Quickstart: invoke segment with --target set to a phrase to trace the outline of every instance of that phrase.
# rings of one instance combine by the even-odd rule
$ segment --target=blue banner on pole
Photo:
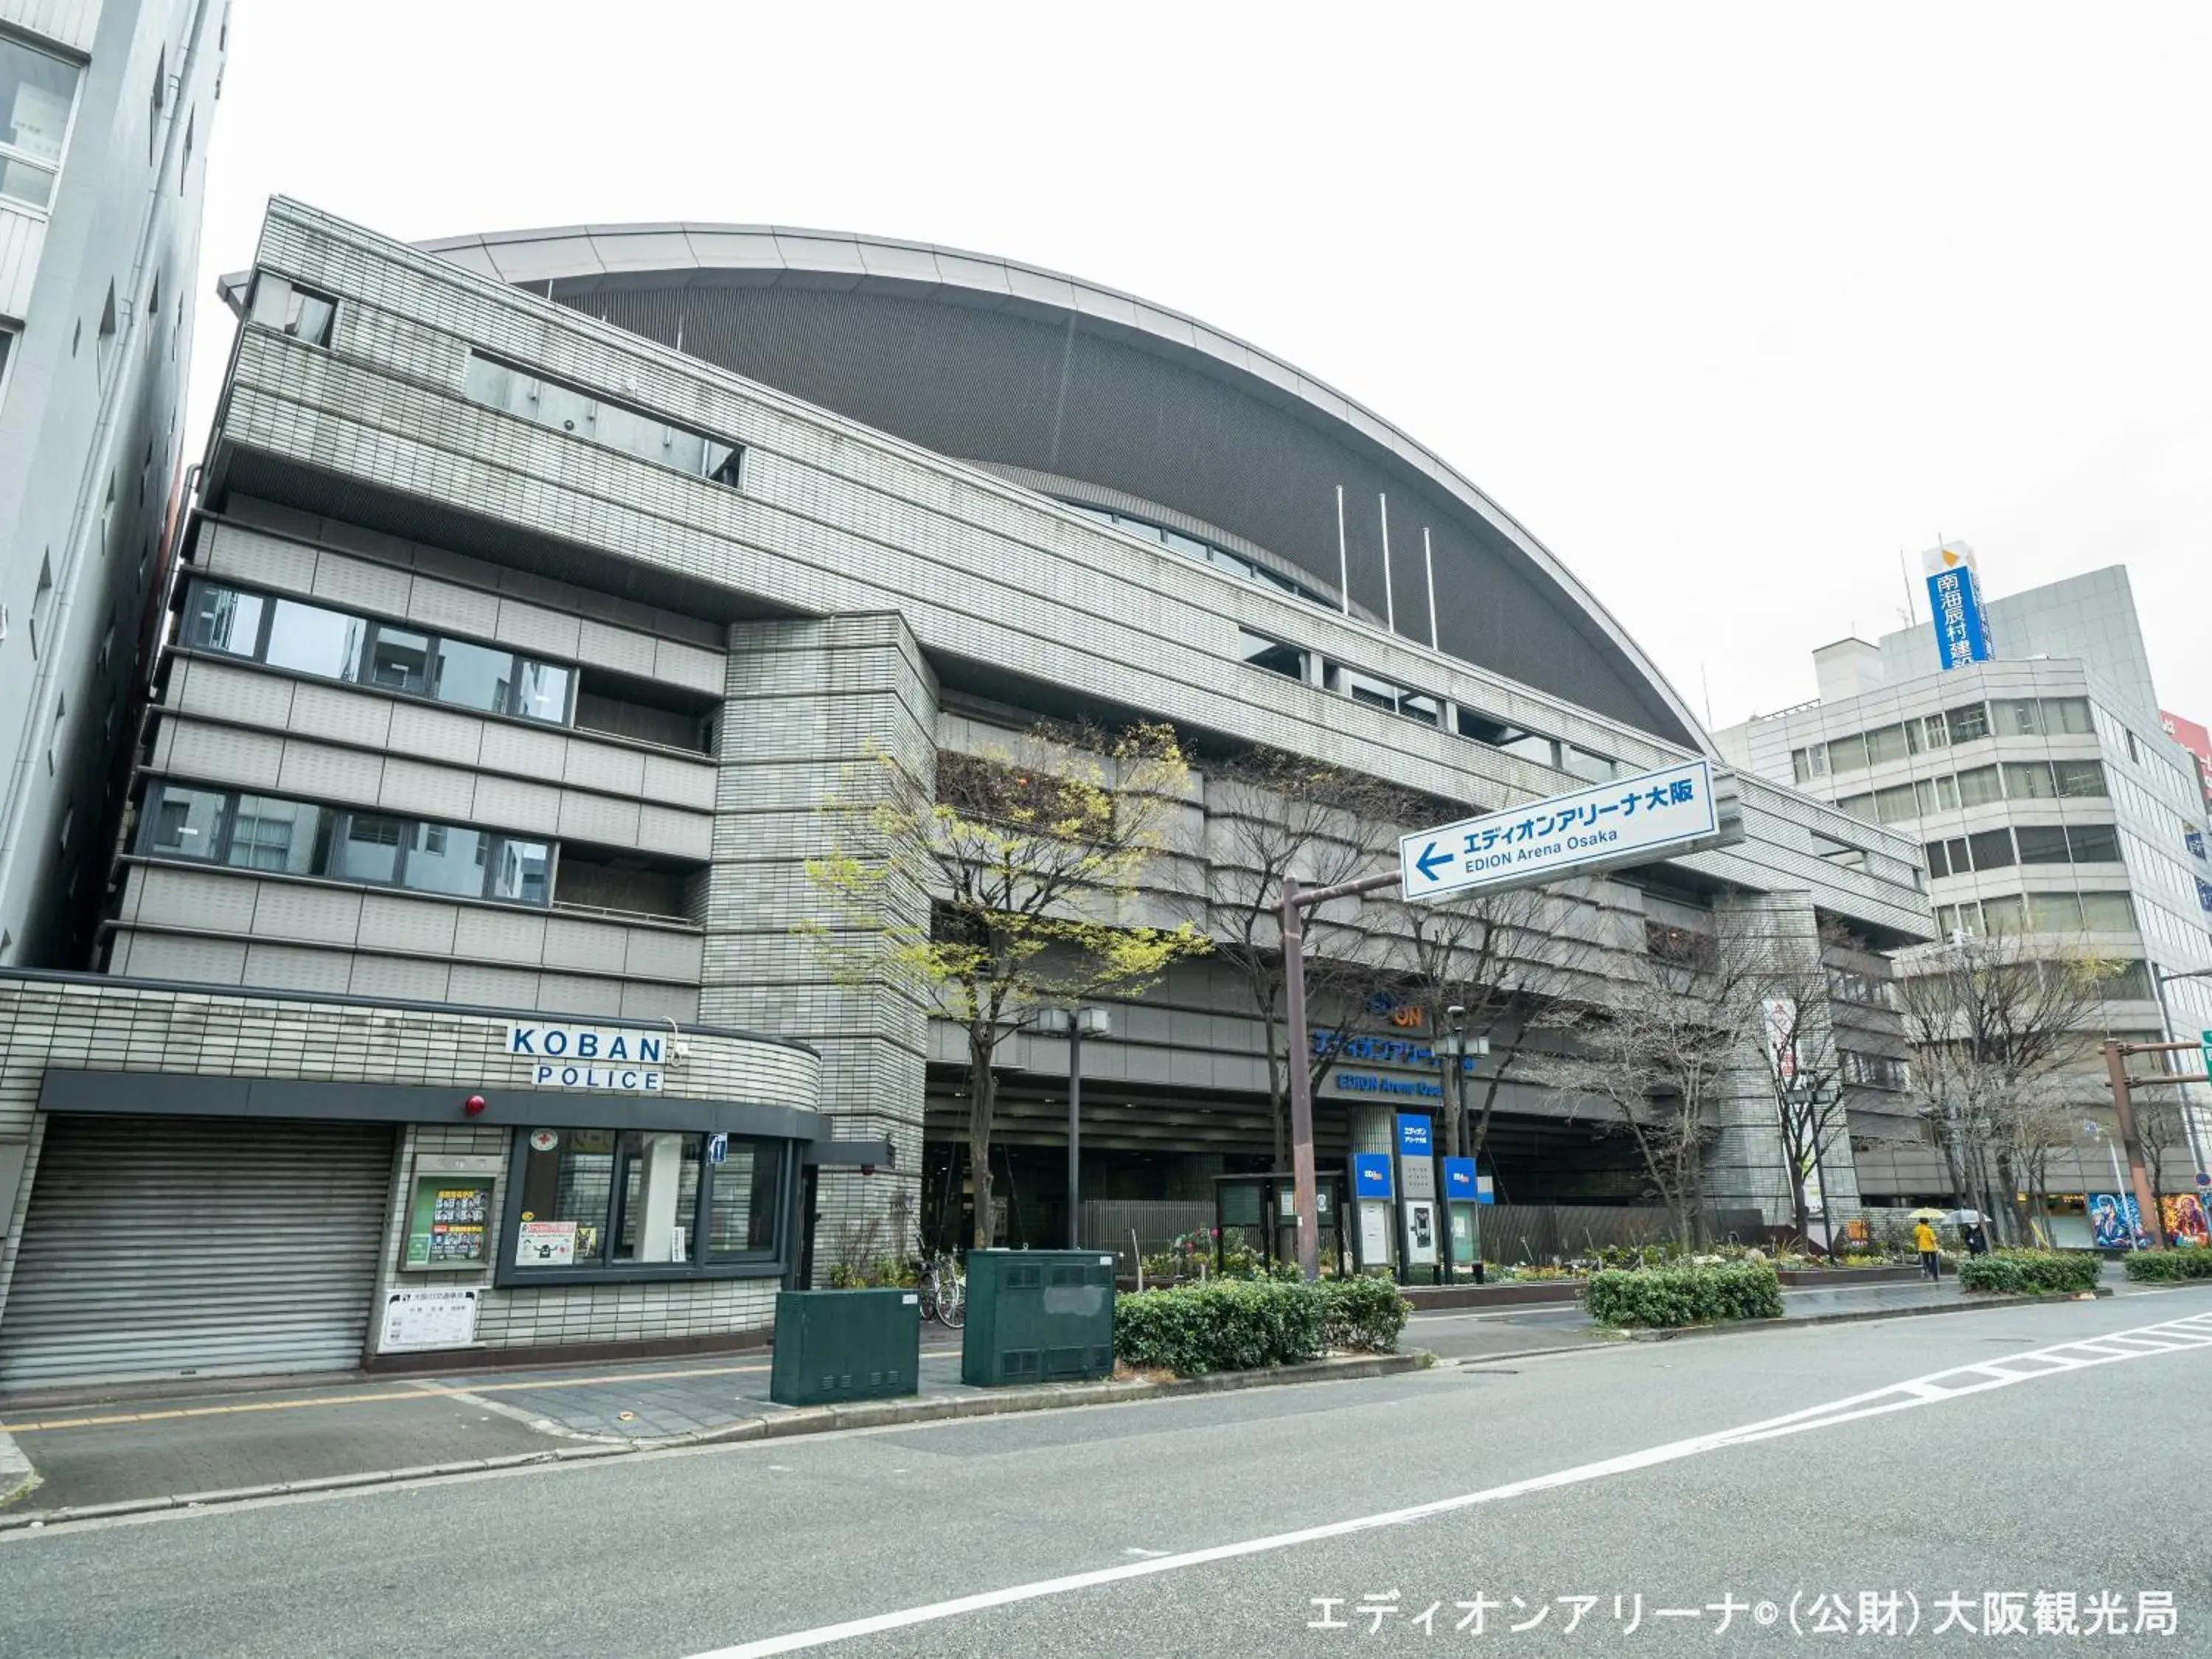
[[[1382,1153],[1353,1153],[1352,1159],[1355,1199],[1389,1199],[1394,1193],[1389,1156]]]
[[[1931,612],[1942,666],[1947,670],[1989,660],[1992,656],[1986,621],[1972,568],[1963,562],[1932,574],[1927,578]]]
[[[1396,1118],[1399,1155],[1402,1158],[1426,1158],[1433,1155],[1431,1121],[1426,1115],[1401,1114]]]
[[[1477,1196],[1475,1159],[1469,1158],[1447,1158],[1443,1160],[1446,1198],[1450,1200],[1474,1201]]]

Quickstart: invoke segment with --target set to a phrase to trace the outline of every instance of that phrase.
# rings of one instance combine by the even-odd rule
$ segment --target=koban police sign
[[[1401,890],[1408,901],[1443,898],[1479,889],[1527,884],[1594,866],[1635,862],[1645,855],[1686,849],[1696,843],[1717,844],[1723,838],[1710,761],[1698,758],[1630,778],[1407,836],[1401,841]]]
[[[538,1087],[642,1091],[661,1091],[668,1038],[665,1032],[541,1024],[515,1024],[509,1026],[507,1053],[530,1061],[530,1082]]]

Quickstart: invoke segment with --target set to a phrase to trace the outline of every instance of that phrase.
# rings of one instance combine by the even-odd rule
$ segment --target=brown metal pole
[[[2103,1044],[2112,1091],[2118,1131],[2127,1157],[2130,1182],[2138,1202],[2142,1229],[2150,1236],[2153,1249],[2165,1248],[2163,1222],[2150,1182],[2138,1136],[2121,1043],[2110,1039]]]
[[[1316,1178],[1308,1024],[1303,956],[1303,917],[1298,884],[1294,877],[1284,877],[1280,924],[1285,984],[1287,1064],[1299,1269],[1309,1283],[1319,1278]]]

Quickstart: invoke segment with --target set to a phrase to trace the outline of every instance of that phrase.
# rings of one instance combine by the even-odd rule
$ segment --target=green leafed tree
[[[1168,853],[1188,789],[1190,767],[1171,726],[1145,723],[1116,732],[1042,723],[994,753],[937,752],[933,786],[886,757],[858,769],[822,806],[826,851],[805,868],[848,926],[808,925],[846,980],[897,985],[965,1034],[969,1073],[968,1146],[973,1187],[975,1245],[990,1245],[997,1059],[1002,1047],[1048,1009],[1143,993],[1179,960],[1206,952],[1208,938],[1193,924],[1159,925],[1145,886],[1148,871]]]

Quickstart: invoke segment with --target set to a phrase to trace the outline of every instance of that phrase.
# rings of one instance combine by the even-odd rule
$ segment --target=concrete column
[[[895,612],[738,623],[730,628],[727,692],[722,717],[713,864],[694,901],[705,934],[701,1021],[807,1042],[823,1054],[822,1107],[836,1138],[891,1140],[897,1161],[891,1170],[823,1170],[819,1178],[814,1262],[818,1283],[842,1254],[890,1256],[909,1248],[919,1208],[927,1007],[904,991],[849,974],[853,954],[795,933],[801,921],[819,921],[840,945],[859,947],[870,924],[831,909],[804,867],[830,844],[821,806],[834,793],[852,799],[882,787],[884,757],[926,792],[933,778],[937,684],[910,632]],[[928,896],[916,890],[886,893],[884,921],[926,923]]]
[[[664,1262],[681,1259],[675,1247],[675,1228],[690,1224],[690,1217],[678,1213],[684,1136],[670,1133],[648,1134],[641,1160],[635,1258],[639,1261]]]

